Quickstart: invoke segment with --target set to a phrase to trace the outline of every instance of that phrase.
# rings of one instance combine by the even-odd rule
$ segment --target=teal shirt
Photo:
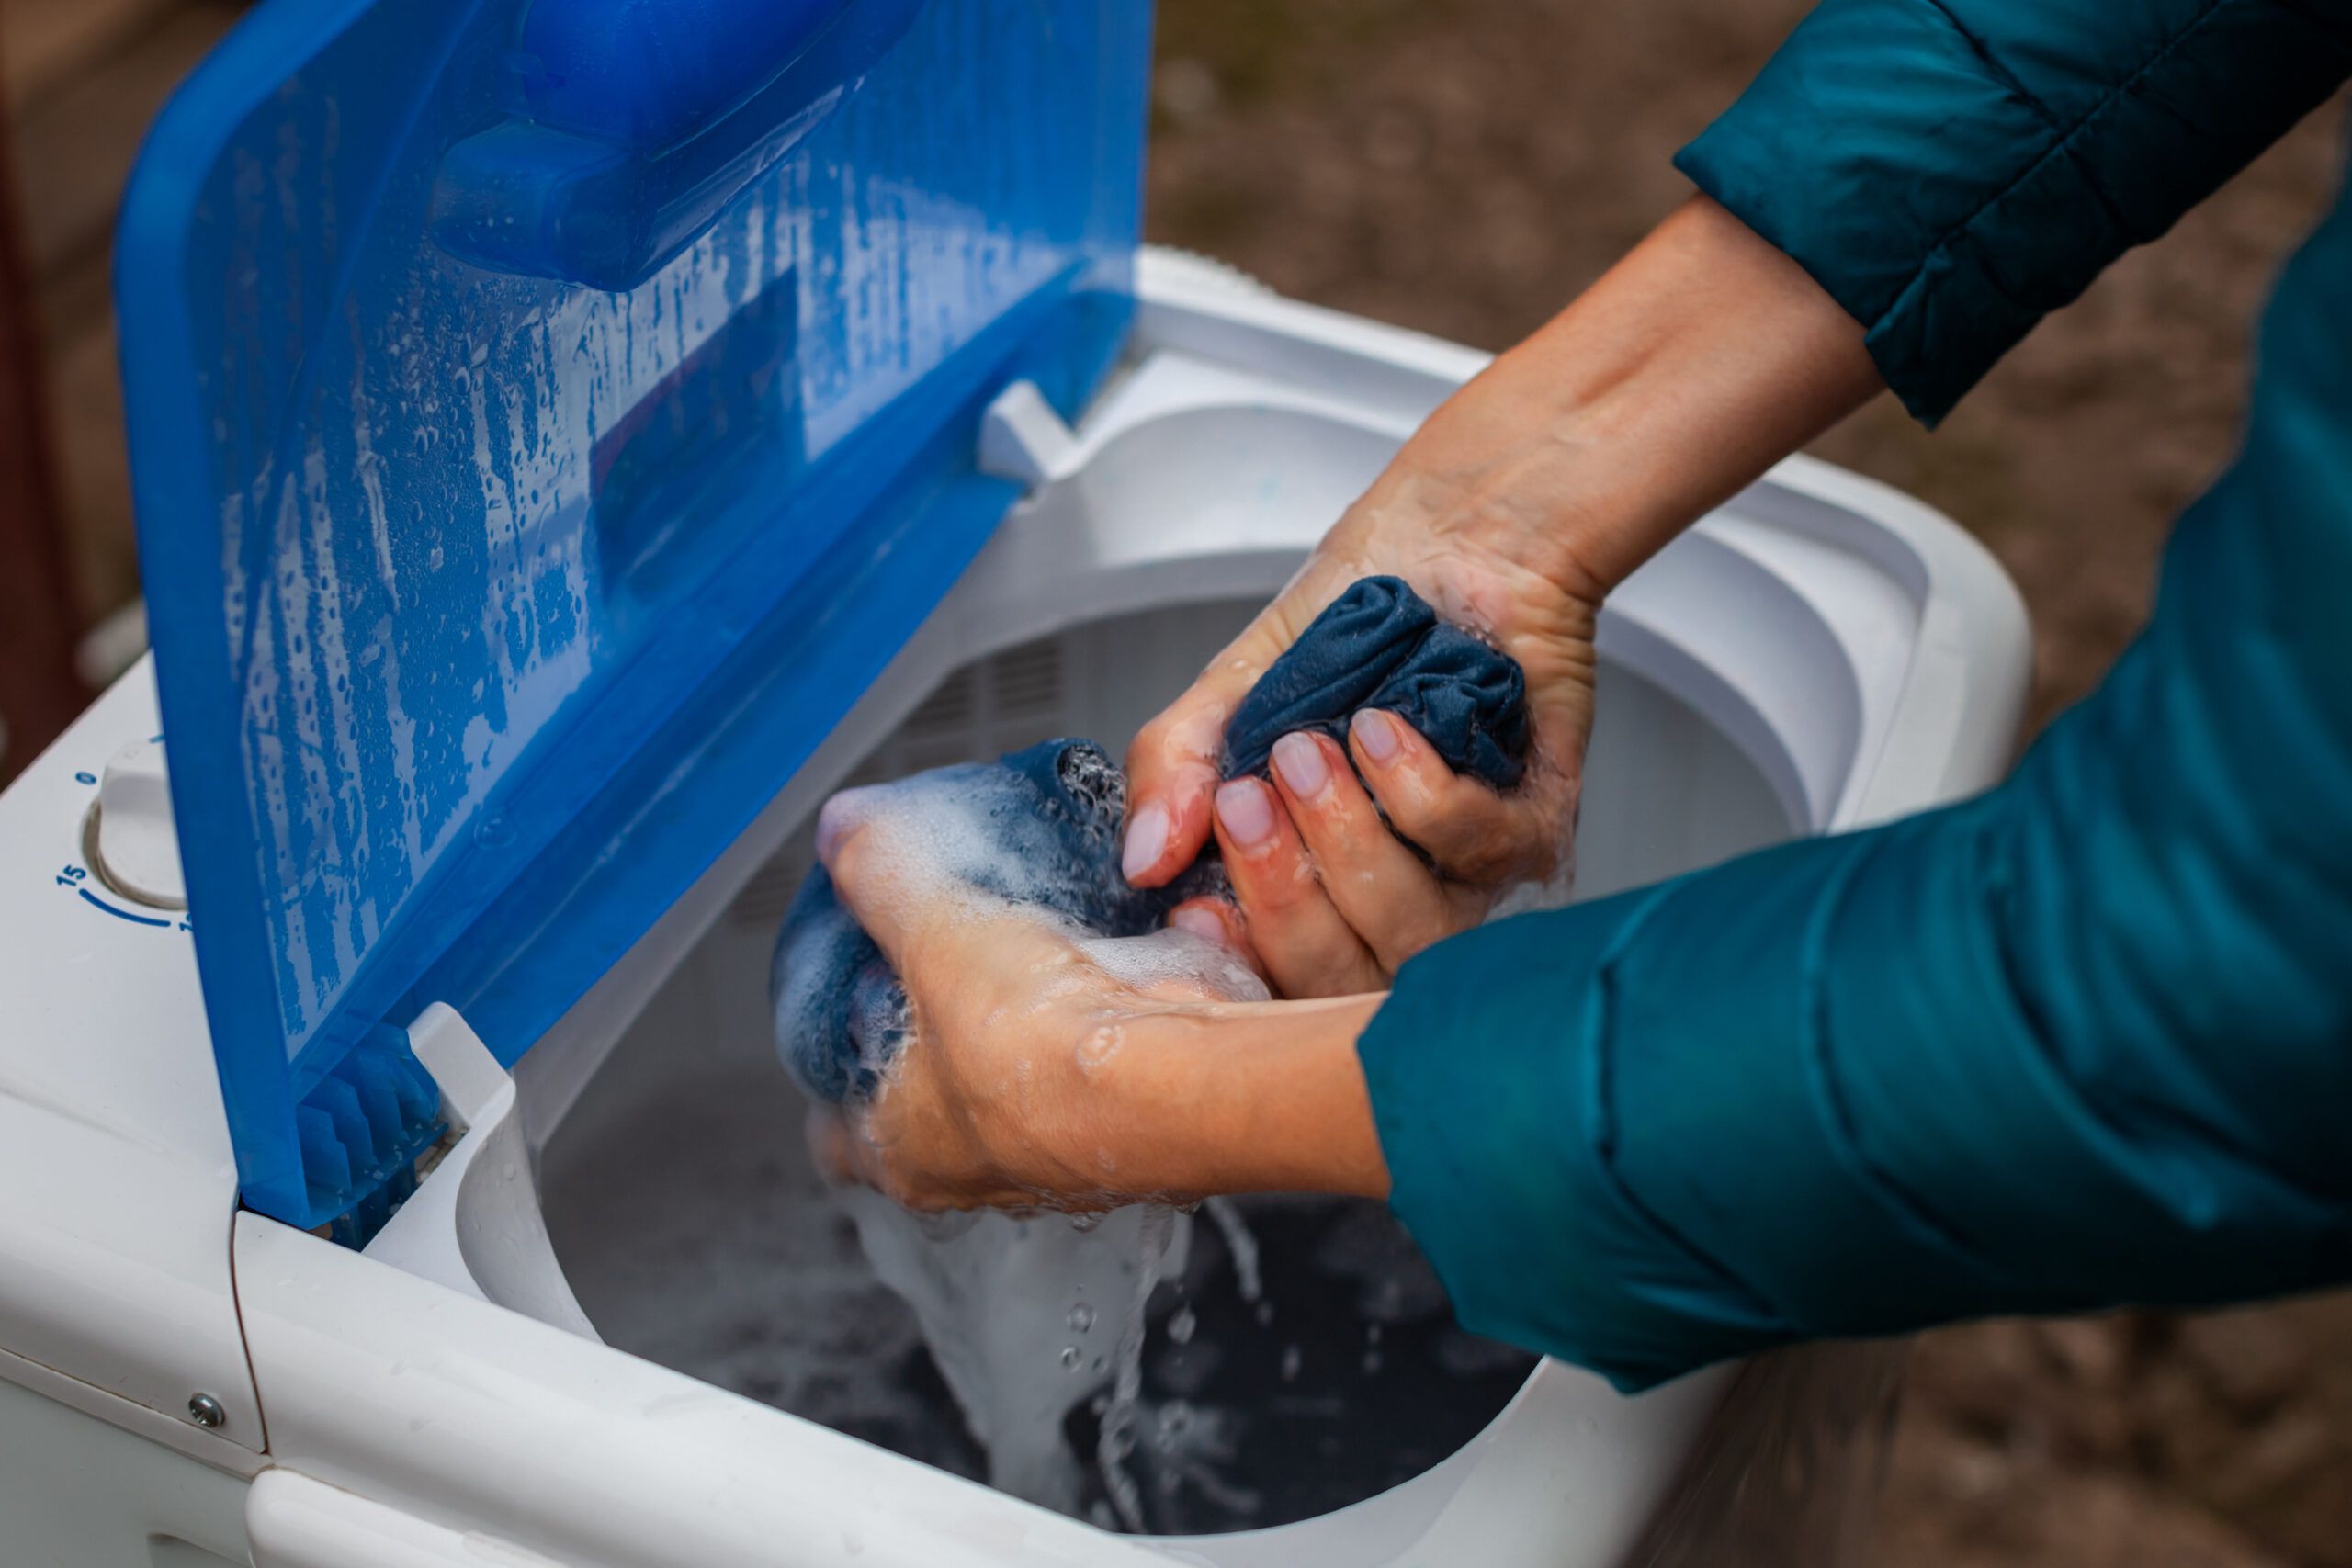
[[[1440,1270],[1465,1325],[1597,1369],[1629,1389],[1787,1340],[1894,1332],[1975,1314],[2235,1301],[2352,1280],[2352,205],[2340,203],[2286,269],[2266,317],[2241,454],[2175,530],[2151,623],[2096,694],[2052,723],[2002,786],[1968,803],[1871,830],[1784,846],[1650,888],[1466,932],[1409,963],[1360,1045],[1398,1212]],[[1921,418],[1935,419],[2044,312],[2071,299],[2123,248],[2157,235],[2352,73],[2352,5],[2330,0],[1830,0],[1802,27],[1738,103],[1678,160],[1698,184],[1802,264],[1861,321],[1888,383]]]

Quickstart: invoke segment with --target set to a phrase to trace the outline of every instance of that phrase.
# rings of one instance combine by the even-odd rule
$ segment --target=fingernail
[[[1272,749],[1272,763],[1285,785],[1300,799],[1313,799],[1326,788],[1330,779],[1325,755],[1312,737],[1304,733],[1294,733],[1280,738]]]
[[[1221,944],[1227,937],[1224,923],[1212,910],[1194,906],[1177,908],[1168,916],[1168,924],[1171,927]]]
[[[814,847],[820,861],[826,860],[853,827],[855,810],[854,799],[859,791],[844,791],[827,799],[821,807],[814,835]]]
[[[1264,785],[1253,778],[1243,778],[1221,785],[1216,795],[1216,811],[1229,838],[1239,847],[1251,850],[1272,840],[1274,827],[1272,797]]]
[[[1396,759],[1402,748],[1396,720],[1385,711],[1375,709],[1364,709],[1357,711],[1351,722],[1351,733],[1366,756],[1375,762],[1385,764]]]
[[[1155,864],[1162,853],[1169,840],[1170,818],[1166,809],[1158,800],[1145,803],[1129,819],[1122,856],[1123,874],[1131,880]]]

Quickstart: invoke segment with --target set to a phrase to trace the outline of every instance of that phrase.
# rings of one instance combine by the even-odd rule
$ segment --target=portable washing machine
[[[1125,1533],[988,1488],[921,1345],[807,1166],[796,1096],[773,1055],[764,974],[819,801],[839,785],[1078,732],[1119,745],[1274,591],[1420,419],[1484,363],[1472,351],[1279,299],[1218,266],[1136,247],[1150,28],[1141,6],[1081,0],[266,0],[166,109],[126,197],[117,284],[153,652],[0,797],[0,1558],[30,1568],[821,1564],[1592,1565],[1835,1561],[1882,1454],[1897,1352],[1829,1347],[1702,1372],[1640,1397],[1460,1334],[1412,1249],[1379,1207],[1279,1197],[1214,1205],[1147,1315],[1146,1363],[1159,1416],[1223,1420],[1221,1447],[1159,1450],[1187,1506]],[[1610,603],[1579,847],[1581,896],[1634,885],[1792,835],[1848,829],[1983,788],[2007,761],[2028,674],[2022,608],[1989,557],[1950,524],[1875,483],[1792,459],[1660,555]]]

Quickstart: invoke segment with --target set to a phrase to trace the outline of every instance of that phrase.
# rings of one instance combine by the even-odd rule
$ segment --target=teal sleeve
[[[1467,1326],[1597,1368],[1629,1388],[1792,1338],[1887,1333],[1974,1314],[2229,1302],[2352,1280],[2352,210],[2340,204],[2288,269],[2267,317],[2242,453],[2176,530],[2151,623],[2099,690],[2049,728],[2005,785],[1965,804],[1864,832],[1786,845],[1650,889],[1470,931],[1409,963],[1360,1044],[1397,1211],[1433,1260]]]
[[[1886,380],[1917,417],[1934,422],[2044,314],[2072,300],[2123,250],[2154,238],[2324,99],[2344,78],[2352,57],[2352,5],[2324,0],[1826,0],[1800,27],[1736,103],[1676,160],[1699,186],[1801,265],[1868,330],[1868,346]]]

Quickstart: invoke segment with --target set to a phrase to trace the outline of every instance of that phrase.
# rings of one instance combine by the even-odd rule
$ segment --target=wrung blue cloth
[[[1319,615],[1245,697],[1227,728],[1224,775],[1263,774],[1274,741],[1303,729],[1338,736],[1359,708],[1382,707],[1411,725],[1454,767],[1501,789],[1521,777],[1529,736],[1522,674],[1514,660],[1440,620],[1430,606],[1397,578],[1360,580]],[[951,875],[1009,902],[1047,910],[1091,935],[1126,938],[1159,929],[1178,902],[1223,888],[1222,869],[1208,856],[1161,889],[1134,889],[1120,872],[1118,850],[1125,815],[1124,776],[1102,748],[1085,739],[1053,739],[995,761],[939,768],[888,787],[920,794],[920,808],[960,828],[940,840]],[[872,1095],[909,1028],[906,994],[877,948],[842,906],[821,867],[805,881],[780,931],[770,983],[779,1052],[804,1090],[835,1102]]]
[[[1307,730],[1343,739],[1348,720],[1362,708],[1392,712],[1430,742],[1453,768],[1500,789],[1516,785],[1522,775],[1530,735],[1523,676],[1517,663],[1473,636],[1441,620],[1431,606],[1400,579],[1385,576],[1362,579],[1318,615],[1293,647],[1273,662],[1238,707],[1227,728],[1224,775],[1265,774],[1272,748],[1285,734]]]

